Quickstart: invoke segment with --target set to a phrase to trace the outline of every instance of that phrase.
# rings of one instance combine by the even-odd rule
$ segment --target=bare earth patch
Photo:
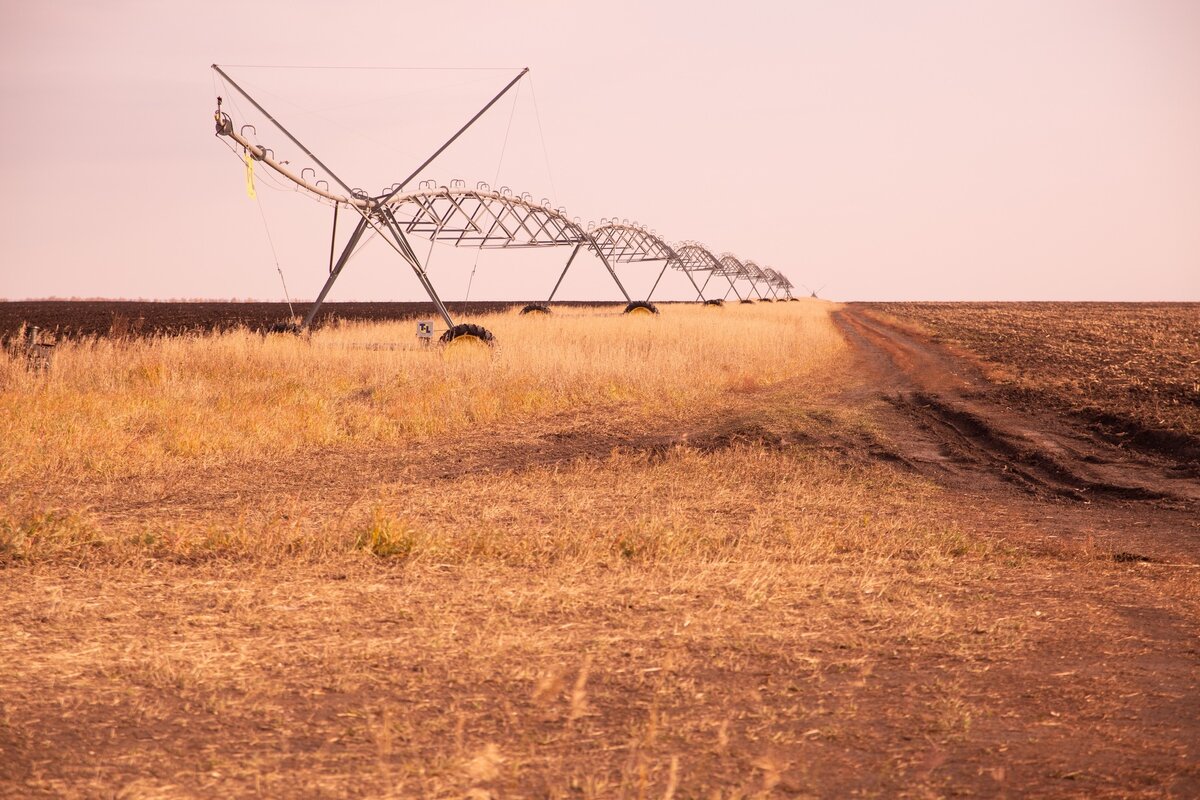
[[[754,320],[812,358],[782,375],[755,368],[754,344],[738,359],[739,308],[718,311],[731,368],[709,375],[658,350],[622,352],[629,370],[674,370],[682,405],[652,380],[591,402],[573,399],[571,382],[520,383],[521,360],[479,379],[448,369],[443,379],[537,389],[544,410],[413,435],[371,425],[372,414],[397,419],[387,402],[355,410],[356,429],[282,455],[226,437],[205,452],[166,454],[135,428],[97,443],[93,466],[68,452],[37,455],[63,472],[9,470],[0,527],[0,794],[16,797],[395,796],[987,796],[1184,797],[1200,792],[1195,743],[1200,740],[1200,538],[1186,474],[1155,497],[1095,496],[1072,480],[1097,465],[1060,456],[1065,473],[1026,459],[1022,436],[1063,434],[1037,408],[993,413],[984,378],[928,343],[864,317],[834,320],[826,303],[754,307]],[[323,385],[338,393],[380,389],[376,372],[357,355]],[[956,435],[961,418],[925,410],[922,397],[988,422],[993,439]],[[45,389],[19,378],[3,388],[14,405]],[[1144,452],[1134,459],[1142,483],[1170,467]],[[627,337],[620,318],[596,322],[592,336]],[[205,396],[164,382],[144,392]],[[47,448],[66,427],[46,428]],[[121,447],[141,460],[117,462]]]

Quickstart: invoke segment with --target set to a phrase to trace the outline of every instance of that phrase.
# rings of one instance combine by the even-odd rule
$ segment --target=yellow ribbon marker
[[[252,199],[256,199],[256,193],[254,185],[254,175],[253,160],[247,151],[243,155],[246,166],[246,188],[248,197]]]

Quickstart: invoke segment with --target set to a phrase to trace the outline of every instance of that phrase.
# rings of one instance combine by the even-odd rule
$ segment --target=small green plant
[[[27,538],[14,521],[9,519],[2,519],[0,523],[0,565],[4,565],[22,560],[26,547]]]
[[[370,522],[359,534],[356,540],[355,548],[366,550],[381,558],[409,558],[413,553],[417,544],[417,534],[401,521],[387,514],[380,507],[373,510]]]
[[[103,545],[94,530],[75,514],[53,511],[44,511],[21,517],[7,517],[0,519],[0,565],[22,561],[27,562],[46,557],[70,558],[83,556],[87,550]]]

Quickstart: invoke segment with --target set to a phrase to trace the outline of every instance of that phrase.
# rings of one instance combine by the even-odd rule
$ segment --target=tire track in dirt
[[[931,343],[887,325],[860,308],[849,306],[834,312],[834,321],[869,371],[873,391],[893,408],[888,431],[902,461],[940,481],[976,487],[981,480],[1014,484],[1035,495],[1085,501],[1135,501],[1169,508],[1189,509],[1200,506],[1200,482],[1193,477],[1189,466],[1162,454],[1129,452],[1056,414],[1032,407],[1017,407],[993,400],[994,389],[974,366]]]

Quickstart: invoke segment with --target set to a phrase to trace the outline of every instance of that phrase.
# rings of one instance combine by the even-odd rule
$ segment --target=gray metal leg
[[[615,271],[602,251],[598,248],[594,248],[595,252],[609,272],[627,302],[632,302],[632,299],[619,279]]]
[[[367,227],[366,217],[359,220],[359,221],[337,261],[332,267],[328,277],[316,300],[301,325],[302,329],[307,329],[311,324],[333,284],[348,261]]]
[[[577,254],[582,246],[581,244],[576,244],[566,264],[547,301],[547,303],[552,302],[554,297],[560,286],[565,276]]]
[[[646,301],[648,304],[651,300],[651,297],[658,285],[670,262],[665,262],[663,267],[660,273],[650,291],[647,296]]]
[[[453,327],[454,323],[444,303],[437,294],[419,260],[412,249],[410,244],[390,212],[383,214],[387,228],[400,247],[405,259],[410,265],[442,318],[449,327]]]

